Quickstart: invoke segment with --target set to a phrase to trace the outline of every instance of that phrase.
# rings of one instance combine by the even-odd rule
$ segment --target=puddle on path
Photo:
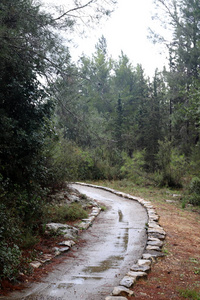
[[[119,222],[122,222],[123,220],[123,215],[121,210],[118,210],[119,220]]]
[[[55,288],[62,289],[66,289],[66,290],[74,286],[75,285],[80,285],[84,284],[86,280],[91,280],[89,279],[96,280],[100,280],[103,278],[99,276],[93,276],[79,275],[75,275],[77,276],[73,276],[72,279],[66,282],[61,283]]]
[[[38,295],[33,295],[23,298],[20,299],[23,300],[65,300],[64,298],[60,297],[50,296],[46,295],[42,295],[36,294]]]
[[[117,267],[119,266],[118,262],[122,260],[123,260],[123,256],[110,256],[109,258],[103,261],[97,266],[89,266],[84,269],[83,268],[83,272],[88,273],[101,273],[106,271],[110,269],[111,268]]]

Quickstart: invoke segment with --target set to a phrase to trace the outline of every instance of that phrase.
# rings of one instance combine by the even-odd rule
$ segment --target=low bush
[[[18,268],[21,262],[21,252],[18,246],[14,244],[15,245],[10,246],[5,242],[0,242],[0,278],[4,278],[15,279],[18,274]]]
[[[21,253],[21,252],[17,244],[20,235],[19,222],[13,215],[11,211],[9,211],[5,205],[1,203],[0,204],[0,278],[4,278],[6,277],[11,279],[16,277],[16,276],[18,272],[18,266],[20,265]]]
[[[187,168],[187,162],[185,157],[183,154],[179,154],[178,150],[173,148],[172,146],[172,142],[167,140],[163,141],[159,141],[159,150],[157,156],[157,162],[159,167],[158,171],[159,177],[159,185],[162,186],[166,186],[174,188],[181,188],[182,186],[182,178]]]
[[[88,217],[88,213],[82,208],[81,204],[75,203],[69,205],[55,206],[50,206],[47,212],[46,221],[57,222],[75,221],[76,220],[86,218]]]
[[[33,248],[33,246],[39,242],[39,240],[37,236],[29,229],[28,229],[23,233],[22,233],[21,237],[21,241],[20,245],[22,249],[26,249]]]
[[[145,161],[145,150],[141,151],[137,151],[132,154],[132,157],[130,157],[125,153],[123,153],[123,165],[120,170],[121,174],[121,178],[127,178],[134,182],[135,184],[143,186],[146,185],[150,184],[155,183],[155,181],[152,175],[152,174],[146,172],[145,169],[146,162]]]
[[[189,185],[189,191],[188,202],[193,205],[197,206],[200,205],[200,178],[198,177],[193,177]]]

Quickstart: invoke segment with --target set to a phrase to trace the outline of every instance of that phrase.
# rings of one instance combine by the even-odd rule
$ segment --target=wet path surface
[[[74,246],[70,252],[64,258],[64,262],[56,266],[53,272],[43,279],[41,283],[34,284],[30,287],[21,292],[14,293],[9,297],[4,297],[1,299],[34,300],[72,300],[76,299],[93,300],[104,300],[106,296],[112,292],[114,286],[117,286],[132,264],[136,262],[141,256],[146,243],[146,237],[145,224],[147,221],[147,214],[145,209],[135,201],[122,198],[106,191],[89,187],[78,185],[72,185],[82,193],[96,200],[107,207],[106,211],[101,213],[96,219],[93,225],[81,235],[81,242]]]

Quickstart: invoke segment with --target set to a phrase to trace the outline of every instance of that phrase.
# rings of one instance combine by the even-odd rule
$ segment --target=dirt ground
[[[137,298],[141,300],[146,299],[152,299],[156,300],[167,299],[200,299],[200,213],[181,209],[180,206],[173,203],[160,203],[152,201],[153,204],[160,218],[159,224],[163,227],[167,234],[163,251],[166,255],[166,256],[153,265],[151,271],[148,276],[148,280],[139,280],[133,289]]]

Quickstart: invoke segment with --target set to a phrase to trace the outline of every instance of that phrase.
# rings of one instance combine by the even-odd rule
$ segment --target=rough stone
[[[43,263],[50,261],[53,257],[53,255],[49,254],[43,254],[39,260],[42,264]]]
[[[162,247],[163,246],[163,242],[159,240],[148,240],[147,244],[153,246]]]
[[[71,202],[75,202],[76,203],[80,202],[80,198],[78,196],[74,195],[69,195],[69,197],[71,201]]]
[[[67,247],[58,248],[60,249],[58,250],[62,253],[66,252],[71,248],[67,246]]]
[[[90,216],[94,216],[95,217],[99,215],[99,212],[97,211],[92,211],[90,215]]]
[[[158,222],[159,218],[159,216],[154,214],[150,214],[149,217],[150,221],[154,221]]]
[[[165,232],[161,227],[157,228],[156,227],[152,228],[148,228],[148,234],[160,234],[165,236]]]
[[[151,260],[151,262],[156,262],[156,257],[154,257],[149,253],[143,253],[142,258],[145,259]]]
[[[158,233],[154,232],[153,232],[147,236],[149,237],[147,238],[156,238],[160,240],[164,240],[165,239],[165,235],[163,234]]]
[[[142,259],[138,260],[137,264],[133,264],[131,268],[130,267],[131,271],[134,271],[139,272],[137,271],[145,272],[149,271],[151,267],[151,260],[147,259]]]
[[[149,255],[154,258],[160,257],[164,257],[166,255],[164,253],[157,251],[153,250],[149,250],[143,254],[143,258],[146,258],[144,257],[146,253],[146,255]]]
[[[150,235],[149,237],[148,235],[148,241],[159,241],[161,240],[157,238]]]
[[[146,250],[151,250],[160,251],[161,250],[159,246],[155,246],[147,245]]]
[[[78,229],[72,226],[66,225],[67,224],[55,223],[49,223],[47,224],[46,225],[46,233],[50,233],[52,232],[63,235],[66,239],[72,239],[76,238],[78,233]]]
[[[63,246],[67,246],[71,248],[74,244],[75,246],[75,242],[73,240],[69,240],[67,241],[63,241],[58,244],[58,245]]]
[[[128,288],[130,288],[135,282],[136,280],[137,279],[131,276],[126,276],[120,281],[120,285],[124,286]]]
[[[150,228],[151,228],[155,229],[153,228],[157,229],[161,229],[162,231],[162,229],[158,223],[154,221],[149,221],[148,226]]]
[[[134,295],[134,292],[127,288],[122,286],[118,286],[114,288],[112,294],[114,296],[129,296],[129,297]]]
[[[142,259],[138,260],[138,265],[143,266],[141,265],[146,265],[150,266],[151,265],[151,261],[147,259]]]
[[[42,263],[38,261],[34,261],[29,264],[34,268],[39,268],[42,264]]]
[[[93,207],[92,210],[91,214],[99,214],[101,210],[101,208],[97,207]]]
[[[91,224],[95,219],[95,216],[90,215],[88,219]]]
[[[85,230],[89,228],[90,224],[89,222],[85,223],[87,222],[80,222],[82,223],[78,224],[78,228],[80,229],[84,229]]]
[[[148,265],[141,265],[135,264],[131,266],[130,270],[133,271],[138,272],[136,271],[147,272],[149,271],[151,267]]]
[[[138,272],[130,271],[125,275],[130,276],[137,279],[141,277],[146,277],[147,275],[147,273],[139,271]]]

